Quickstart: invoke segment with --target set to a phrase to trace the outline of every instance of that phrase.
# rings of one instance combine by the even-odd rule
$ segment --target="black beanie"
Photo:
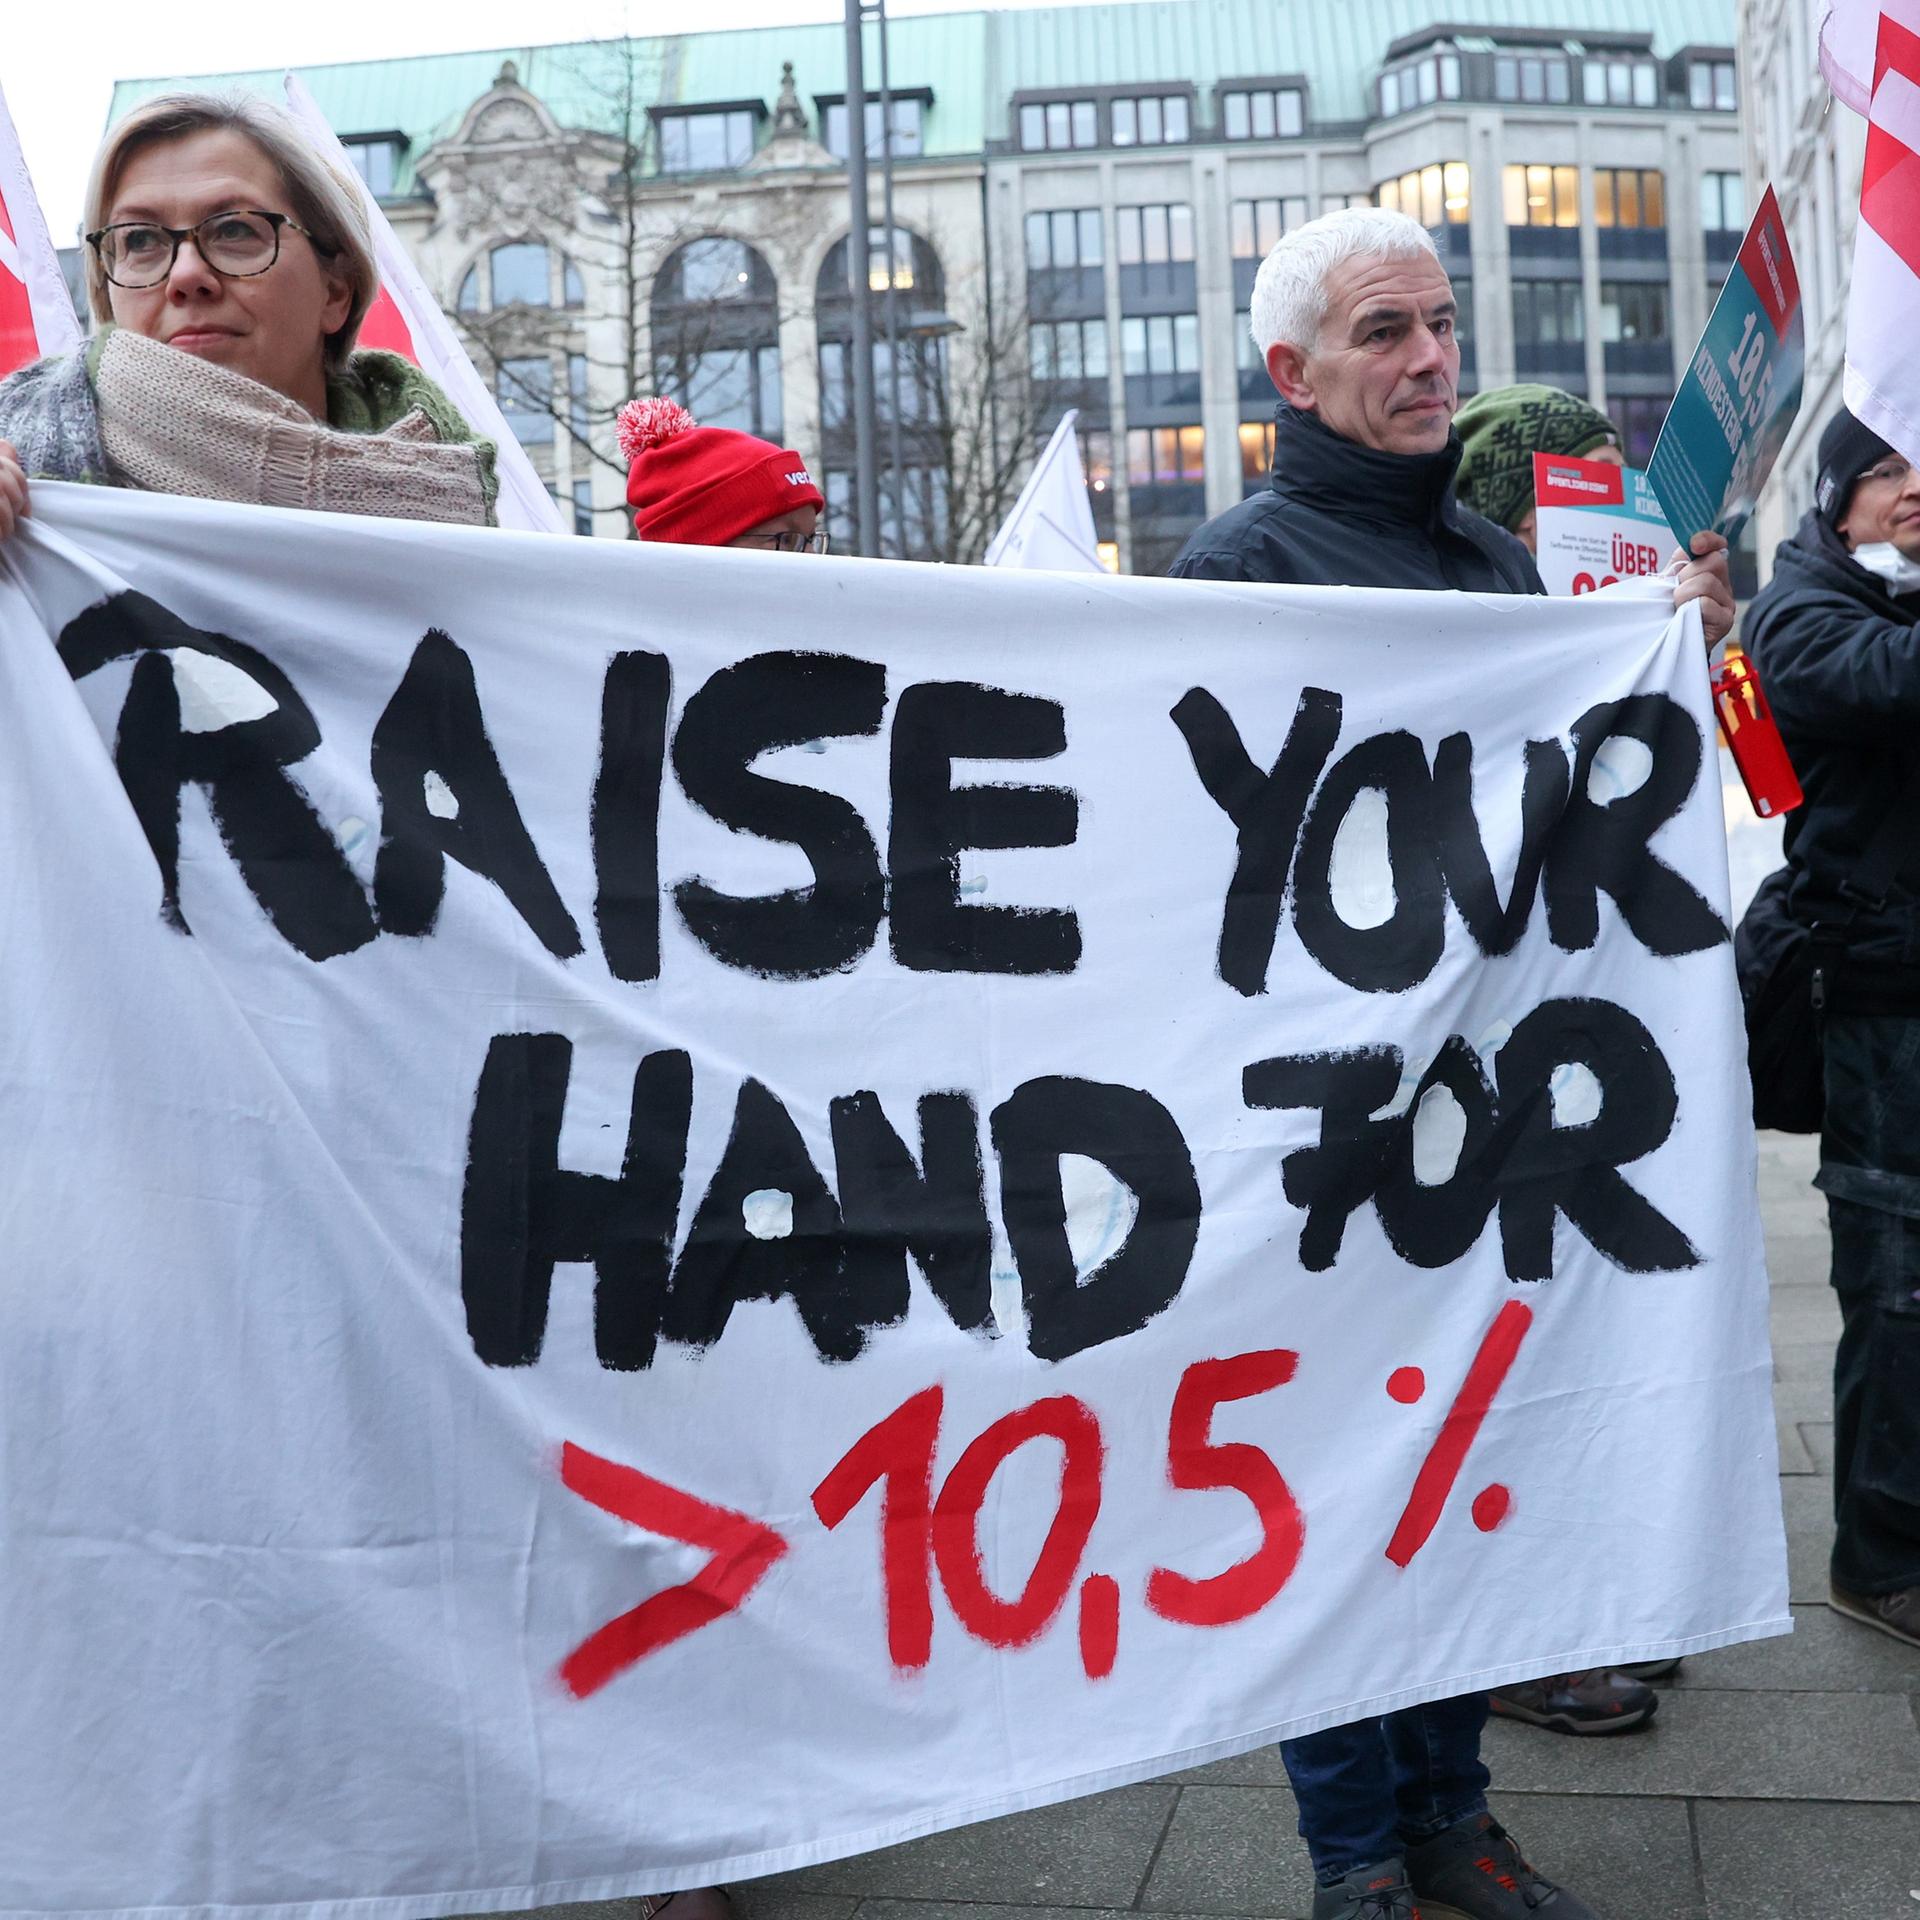
[[[1890,445],[1857,418],[1843,405],[1826,424],[1818,444],[1818,470],[1815,493],[1816,511],[1834,529],[1845,514],[1855,484],[1866,471],[1893,451]]]

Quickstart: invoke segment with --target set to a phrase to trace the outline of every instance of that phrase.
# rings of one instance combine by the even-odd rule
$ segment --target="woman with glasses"
[[[618,445],[631,464],[627,499],[635,511],[635,528],[643,540],[797,553],[824,553],[828,536],[816,526],[824,498],[799,455],[741,431],[697,425],[691,413],[668,398],[643,398],[628,403],[617,416]]]
[[[355,339],[378,285],[361,198],[276,110],[257,100],[181,93],[147,102],[116,124],[96,159],[87,197],[85,272],[96,332],[81,353],[38,361],[0,384],[0,539],[26,510],[28,476],[140,488],[222,500],[479,524],[493,520],[494,455],[431,380],[396,354],[355,350]]]

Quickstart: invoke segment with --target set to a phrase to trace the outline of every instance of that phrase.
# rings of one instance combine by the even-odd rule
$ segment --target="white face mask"
[[[1852,556],[1859,564],[1886,581],[1896,594],[1904,594],[1920,590],[1920,561],[1908,557],[1890,542],[1863,544],[1855,549]]]

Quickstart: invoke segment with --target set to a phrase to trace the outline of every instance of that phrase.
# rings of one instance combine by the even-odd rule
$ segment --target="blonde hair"
[[[361,325],[380,288],[369,227],[357,185],[347,180],[314,149],[287,115],[255,96],[183,92],[160,96],[135,107],[110,130],[95,159],[87,188],[84,227],[89,233],[103,227],[127,162],[142,149],[203,131],[231,131],[246,137],[272,162],[281,177],[292,214],[330,270],[348,283],[353,297],[345,322],[325,340],[324,355],[330,368],[342,365],[352,350]],[[83,256],[90,307],[97,321],[111,320],[109,284],[97,251],[88,245]]]

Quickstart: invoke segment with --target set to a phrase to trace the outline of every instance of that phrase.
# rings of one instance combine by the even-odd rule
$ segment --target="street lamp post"
[[[855,429],[855,515],[858,552],[869,557],[877,556],[879,524],[875,458],[875,434],[870,297],[868,184],[866,160],[862,0],[845,0],[847,158],[849,177],[850,224],[847,251],[852,320],[850,385]]]

